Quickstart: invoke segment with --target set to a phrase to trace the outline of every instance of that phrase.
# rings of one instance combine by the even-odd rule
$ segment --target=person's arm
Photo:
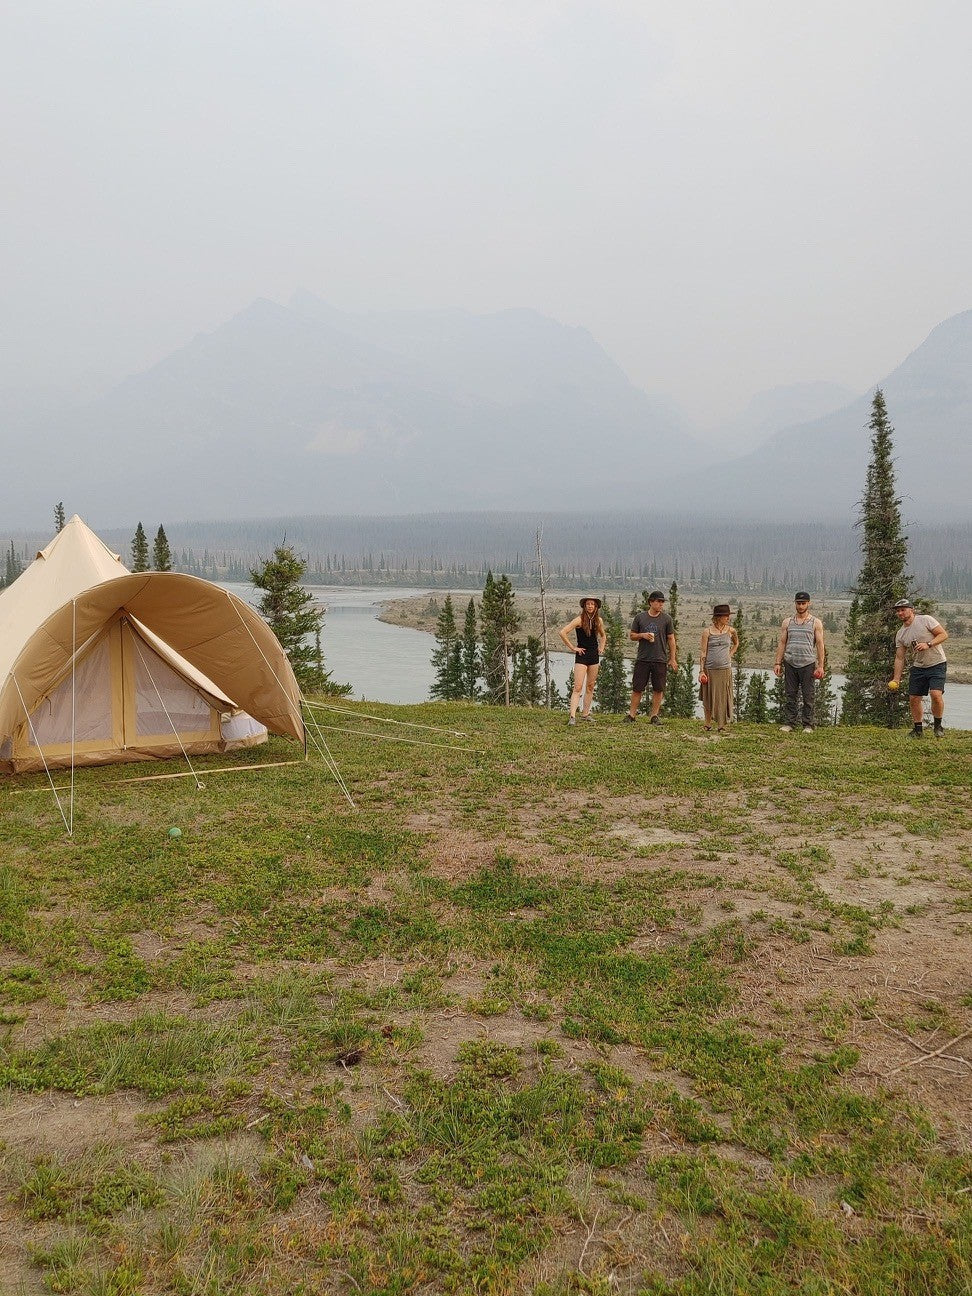
[[[566,648],[575,655],[583,650],[570,643],[568,636],[569,632],[577,628],[581,623],[581,617],[579,616],[560,629],[559,634]]]
[[[816,666],[814,674],[815,678],[822,679],[824,672],[825,652],[824,629],[821,619],[815,618],[814,638],[816,653]]]
[[[782,622],[776,653],[774,665],[774,673],[777,677],[781,674],[783,662],[783,657],[785,649],[787,636],[787,629],[789,617]]]
[[[738,650],[739,642],[738,634],[734,627],[730,627],[730,658],[732,658]]]
[[[597,638],[599,655],[603,656],[606,650],[606,630],[603,625],[603,623],[599,623],[599,628],[597,634]]]
[[[944,642],[948,639],[948,634],[941,624],[935,621],[932,637],[918,642],[914,646],[917,651],[922,651],[928,648],[936,646]]]
[[[675,633],[669,633],[667,637],[667,641],[669,657],[668,665],[670,670],[675,671],[678,669],[677,658],[677,647]]]

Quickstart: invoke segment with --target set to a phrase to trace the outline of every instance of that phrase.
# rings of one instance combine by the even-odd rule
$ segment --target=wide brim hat
[[[721,603],[713,606],[713,616],[731,616],[731,608],[729,604],[725,603]]]
[[[583,609],[585,603],[589,601],[595,602],[596,610],[599,610],[602,605],[602,601],[598,598],[594,596],[586,596],[581,598],[579,602],[581,609]]]

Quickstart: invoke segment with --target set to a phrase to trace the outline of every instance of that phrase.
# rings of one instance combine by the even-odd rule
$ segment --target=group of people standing
[[[785,703],[783,733],[799,728],[806,734],[814,730],[815,683],[824,677],[825,651],[824,623],[812,613],[810,593],[802,589],[794,595],[794,614],[782,620],[775,654],[774,675],[783,677]],[[934,617],[916,614],[911,600],[901,599],[894,606],[902,627],[897,633],[894,673],[888,687],[897,691],[908,651],[912,654],[909,695],[914,737],[921,737],[924,697],[930,695],[935,735],[941,736],[946,660],[941,645],[949,635]],[[665,595],[657,589],[649,594],[646,609],[638,612],[631,623],[629,639],[639,644],[632,674],[631,702],[624,722],[635,722],[645,689],[651,684],[649,723],[657,726],[668,674],[678,669],[676,636],[671,616],[665,610]],[[739,647],[738,633],[730,623],[731,609],[727,602],[713,605],[711,623],[701,633],[699,679],[705,731],[724,733],[733,716],[732,661]],[[582,719],[590,722],[595,684],[606,641],[606,630],[600,614],[601,599],[589,596],[580,600],[581,613],[558,631],[566,648],[575,654],[573,686],[569,707],[568,725],[575,726],[578,710]]]

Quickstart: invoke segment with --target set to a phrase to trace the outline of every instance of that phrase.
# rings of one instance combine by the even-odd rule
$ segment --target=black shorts
[[[927,667],[911,666],[909,677],[909,697],[927,696],[930,690],[939,691],[944,691],[945,685],[947,663],[943,662]]]
[[[643,693],[650,677],[652,692],[663,692],[666,686],[668,666],[666,661],[648,660],[635,660],[632,678],[632,691],[636,693]]]
[[[586,667],[599,665],[599,653],[596,651],[592,652],[577,654],[575,660],[575,665],[584,666]]]

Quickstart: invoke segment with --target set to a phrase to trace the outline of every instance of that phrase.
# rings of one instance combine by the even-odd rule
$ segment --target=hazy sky
[[[0,88],[3,194],[0,204],[0,384],[55,382],[84,372],[115,377],[145,367],[263,295],[282,301],[301,286],[348,310],[455,306],[481,312],[521,305],[588,328],[639,385],[670,396],[700,419],[732,411],[764,386],[821,379],[863,390],[902,360],[941,319],[972,306],[972,174],[967,164],[972,101],[972,9],[967,0],[738,0],[730,6],[695,0],[475,0],[0,0]]]

